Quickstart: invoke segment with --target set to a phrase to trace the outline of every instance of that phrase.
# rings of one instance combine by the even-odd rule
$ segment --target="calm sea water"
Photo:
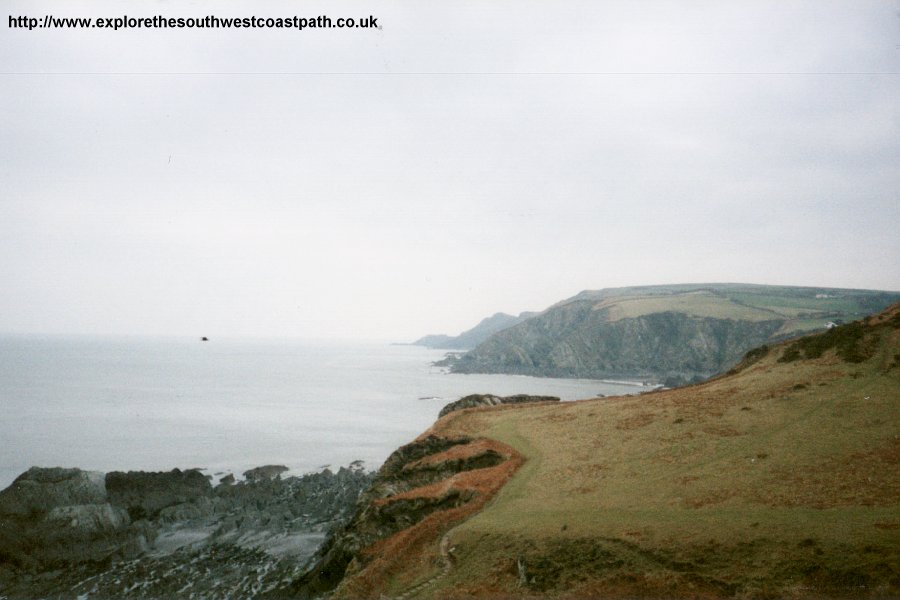
[[[215,340],[205,343],[192,339],[47,337],[0,337],[0,490],[30,466],[74,466],[94,470],[166,470],[176,467],[236,473],[264,464],[284,464],[300,474],[326,465],[341,466],[359,458],[374,470],[397,447],[411,440],[433,423],[440,409],[448,402],[471,393],[515,394],[551,394],[567,399],[633,393],[636,388],[588,380],[566,380],[497,375],[452,375],[430,365],[444,353],[419,347],[378,344],[340,344],[271,340]]]

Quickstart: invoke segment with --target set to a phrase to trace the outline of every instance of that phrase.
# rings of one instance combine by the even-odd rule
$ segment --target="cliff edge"
[[[336,537],[317,569],[290,590],[302,596],[321,592],[329,576],[337,598],[466,598],[470,597],[643,598],[680,597],[725,598],[894,598],[900,596],[900,420],[900,304],[878,315],[819,334],[751,351],[730,373],[701,384],[637,396],[560,403],[504,404],[451,411],[411,445],[401,449],[385,464],[350,524]]]

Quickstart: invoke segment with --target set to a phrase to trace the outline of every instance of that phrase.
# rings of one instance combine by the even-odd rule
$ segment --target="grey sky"
[[[0,332],[126,333],[410,339],[429,332],[456,333],[492,313],[541,309],[583,289],[642,284],[715,281],[900,289],[900,10],[898,2],[278,2],[21,2],[4,0],[0,53],[0,80]],[[5,29],[7,14],[79,16],[276,16],[286,15],[378,16],[382,30],[128,31]]]

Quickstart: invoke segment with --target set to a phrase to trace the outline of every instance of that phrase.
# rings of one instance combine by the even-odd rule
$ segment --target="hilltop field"
[[[359,542],[359,524],[377,513],[383,538],[355,553],[336,592],[337,597],[464,598],[468,597],[641,598],[900,598],[900,304],[879,315],[816,335],[752,351],[730,373],[698,385],[630,397],[464,409],[446,415],[416,441],[422,451],[381,479],[387,482],[344,534]],[[438,479],[416,479],[426,463],[433,474],[450,465]],[[496,460],[460,467],[463,462],[489,454]]]
[[[775,332],[776,336],[821,330],[827,321],[848,322],[882,310],[889,304],[898,300],[896,292],[831,288],[817,288],[744,284],[683,284],[679,285],[644,286],[583,292],[570,300],[559,303],[557,307],[571,302],[594,301],[594,311],[613,306],[609,321],[638,317],[665,311],[680,312],[697,317],[724,318],[739,320],[760,321],[783,318],[784,325]]]

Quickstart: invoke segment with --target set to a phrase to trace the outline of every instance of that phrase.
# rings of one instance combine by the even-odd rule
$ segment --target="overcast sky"
[[[162,1],[97,2],[0,0],[0,211],[0,332],[285,336],[409,340],[426,333],[458,333],[491,313],[538,310],[584,289],[679,282],[743,282],[900,290],[900,3],[891,1],[579,2],[242,2]],[[377,16],[379,30],[224,30],[128,31],[7,29],[7,15],[121,16],[138,16]]]

